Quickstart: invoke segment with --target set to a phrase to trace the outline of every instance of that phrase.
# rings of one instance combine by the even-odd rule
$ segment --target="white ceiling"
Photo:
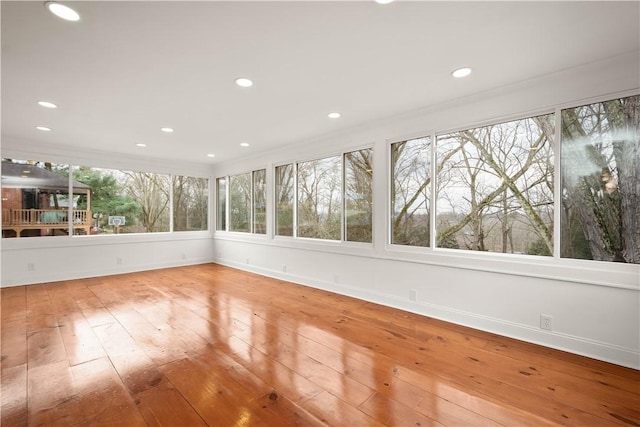
[[[65,22],[49,13],[42,2],[2,2],[2,139],[23,139],[38,144],[52,144],[154,158],[209,163],[229,160],[354,127],[388,117],[640,49],[640,2],[437,2],[397,1],[386,6],[371,1],[295,2],[134,2],[122,1],[69,3],[82,17],[78,23]],[[449,73],[459,66],[473,67],[474,73],[465,79],[453,79]],[[241,76],[253,79],[253,88],[239,88],[233,80]],[[44,109],[36,104],[39,99],[58,103],[57,110]],[[332,110],[343,114],[337,121],[326,117]],[[176,128],[173,134],[161,133],[160,127]],[[39,124],[53,129],[45,133],[35,129]],[[242,141],[250,142],[250,149],[238,146]],[[146,148],[136,147],[135,143],[146,143]]]

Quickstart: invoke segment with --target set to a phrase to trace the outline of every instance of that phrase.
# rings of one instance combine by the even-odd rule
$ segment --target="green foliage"
[[[530,255],[551,256],[552,255],[544,239],[539,239],[530,243],[527,249],[526,254]]]
[[[139,218],[141,212],[141,208],[134,198],[124,194],[124,188],[112,174],[101,170],[81,167],[74,172],[74,179],[91,187],[91,210],[92,214],[102,214],[103,218],[100,224],[105,225],[108,220],[108,216],[125,216],[130,224],[134,218]],[[79,209],[86,209],[87,200],[83,198],[79,204]]]
[[[459,243],[457,241],[454,235],[449,234],[449,235],[444,236],[441,240],[440,238],[438,242],[438,247],[442,248],[455,249],[460,249]]]

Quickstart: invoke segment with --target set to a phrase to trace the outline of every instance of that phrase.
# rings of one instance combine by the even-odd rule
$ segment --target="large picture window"
[[[3,237],[24,237],[69,235],[71,230],[76,235],[169,232],[173,221],[173,231],[208,230],[208,180],[204,178],[168,175],[81,166],[72,168],[73,172],[69,177],[70,166],[50,163],[3,159],[2,170]],[[169,205],[173,190],[173,210]]]
[[[143,172],[137,172],[95,168],[81,166],[74,170],[74,180],[85,184],[91,188],[91,195],[90,206],[86,206],[87,200],[83,199],[85,205],[80,205],[79,209],[86,209],[90,210],[93,223],[92,234],[150,233],[155,232],[168,232],[170,228],[170,221],[169,196],[171,188],[169,176]]]
[[[553,255],[553,159],[554,115],[544,115],[437,136],[437,161],[438,165],[436,218],[437,242],[438,247],[495,252],[543,255]]]
[[[562,110],[561,170],[562,176],[561,245],[561,257],[633,263],[640,263],[640,210],[638,205],[640,197],[640,96],[633,96]]]

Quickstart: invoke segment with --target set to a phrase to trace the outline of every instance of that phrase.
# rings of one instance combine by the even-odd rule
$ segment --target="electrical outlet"
[[[246,258],[246,264],[248,265],[250,262],[249,258]]]
[[[28,263],[27,266],[27,270],[30,271],[35,271],[35,264],[33,263]]]
[[[282,271],[285,272],[287,271],[287,267],[286,264],[283,264],[282,267]]]
[[[552,316],[541,314],[540,317],[540,327],[541,329],[551,331],[552,329]]]
[[[117,257],[116,262],[117,265],[122,265],[123,263],[123,259],[121,257]]]
[[[413,289],[410,289],[409,293],[409,297],[410,301],[417,301],[417,290]]]
[[[182,251],[182,255],[181,255],[183,260],[187,259],[187,257],[185,253],[183,252]]]

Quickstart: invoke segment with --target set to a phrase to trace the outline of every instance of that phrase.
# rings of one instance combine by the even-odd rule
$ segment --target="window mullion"
[[[429,226],[430,234],[430,238],[429,247],[432,252],[436,247],[437,242],[436,237],[436,222],[437,184],[436,180],[438,179],[437,172],[437,155],[436,151],[437,137],[435,133],[430,134],[431,141],[430,148],[430,165],[429,163],[431,181],[430,186],[430,200],[428,213],[429,213],[430,222]]]
[[[555,128],[553,145],[552,147],[554,159],[554,169],[553,184],[554,188],[553,199],[553,219],[553,252],[552,256],[555,258],[560,258],[561,240],[561,219],[562,175],[561,148],[562,126],[562,110],[558,107],[555,111]]]
[[[249,205],[249,222],[250,220],[249,229],[249,233],[255,233],[254,226],[254,216],[255,208],[254,204],[255,202],[254,198],[255,192],[255,179],[256,171],[252,171],[251,174]]]
[[[345,194],[346,188],[346,159],[346,153],[343,152],[341,162],[341,197],[342,201],[341,212],[341,240],[342,242],[346,241],[347,237],[346,228],[346,198]]]
[[[174,181],[175,175],[171,174],[169,176],[169,232],[172,233],[174,232]]]
[[[293,224],[292,237],[297,238],[298,236],[298,164],[297,162],[293,164],[294,169],[293,174],[294,172],[294,184],[293,182],[294,187],[293,191],[294,195],[293,206]]]
[[[74,199],[73,186],[74,178],[73,180],[74,172],[73,165],[69,164],[68,181],[68,192],[67,201],[68,199],[67,214],[68,226],[69,234],[68,232],[69,237],[73,236],[75,233],[73,217],[73,213],[74,209],[73,204]],[[91,221],[87,218],[86,220]]]

